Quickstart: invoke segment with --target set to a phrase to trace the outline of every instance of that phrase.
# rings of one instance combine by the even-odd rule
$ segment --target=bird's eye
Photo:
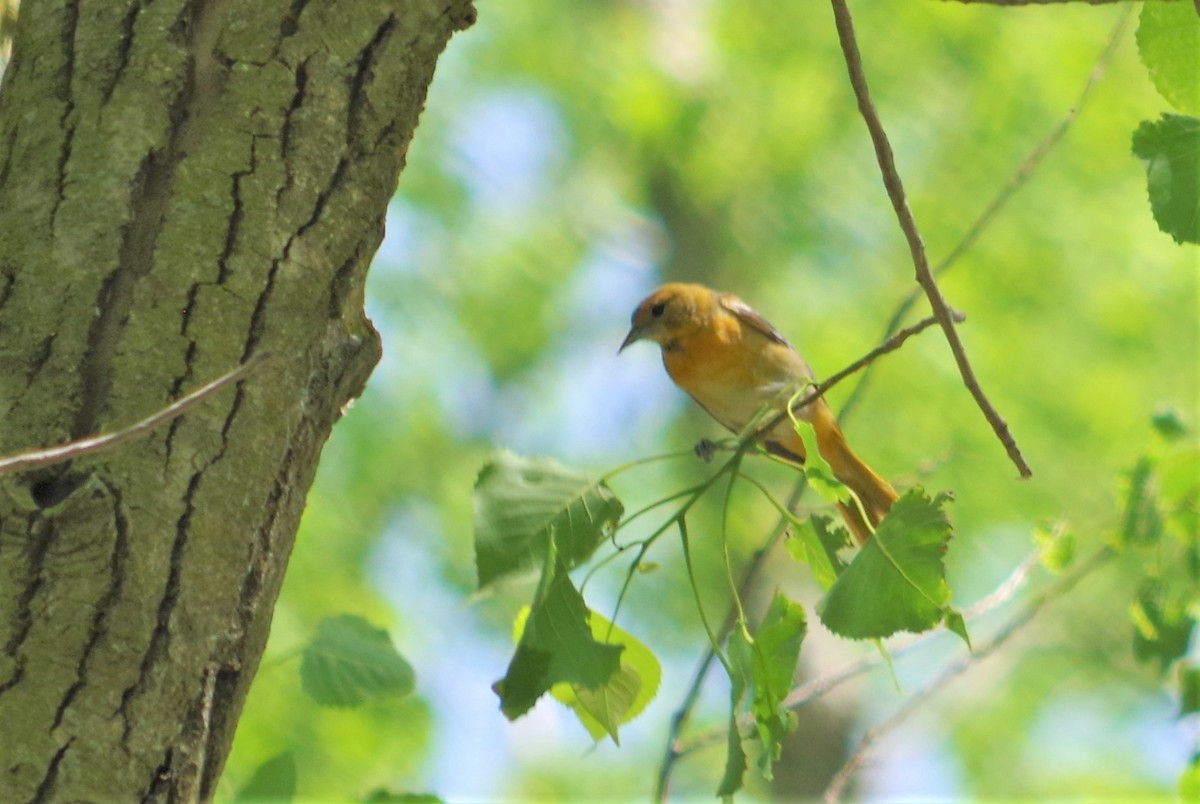
[[[666,307],[666,302],[659,302],[651,307],[650,311],[652,316],[656,318],[661,317]]]

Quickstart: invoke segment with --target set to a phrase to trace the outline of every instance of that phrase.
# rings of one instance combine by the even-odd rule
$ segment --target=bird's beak
[[[618,350],[618,355],[627,347],[633,343],[644,338],[646,333],[644,328],[635,325],[630,330]]]

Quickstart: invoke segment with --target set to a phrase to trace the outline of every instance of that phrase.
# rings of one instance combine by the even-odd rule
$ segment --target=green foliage
[[[646,645],[595,612],[590,612],[587,618],[595,641],[622,647],[619,669],[602,686],[592,688],[579,684],[558,684],[550,688],[551,694],[562,703],[571,708],[593,739],[598,741],[607,735],[619,746],[619,727],[633,720],[657,694],[662,672],[658,659]],[[528,609],[522,613],[527,618]]]
[[[742,708],[743,702],[752,682],[754,665],[753,648],[748,637],[742,629],[734,629],[730,634],[726,647],[729,664],[727,668],[730,681],[730,711],[727,732],[726,759],[721,780],[715,795],[726,801],[731,800],[733,795],[743,787],[747,761],[738,723],[738,715]]]
[[[283,804],[292,800],[295,794],[297,769],[294,755],[290,752],[283,752],[262,763],[254,772],[250,779],[237,792],[234,802],[270,802],[274,804]]]
[[[1159,121],[1145,121],[1134,131],[1132,150],[1145,167],[1147,179],[1147,188],[1152,210],[1160,228],[1178,242],[1200,243],[1200,118],[1164,113]]]
[[[411,694],[415,685],[415,675],[411,666],[396,650],[386,630],[374,627],[363,618],[355,615],[344,614],[324,620],[318,628],[317,636],[304,648],[300,670],[304,690],[320,705],[334,707],[351,707],[382,698]]]
[[[606,486],[570,471],[550,458],[524,458],[508,453],[499,453],[483,466],[476,480],[474,498],[475,547],[479,586],[483,588],[501,579],[540,568],[552,543],[554,552],[568,569],[586,560],[624,512],[622,505]]]
[[[912,489],[898,500],[867,543],[830,589],[818,611],[824,625],[838,635],[852,639],[882,638],[900,631],[920,632],[932,628],[953,612],[948,606],[950,591],[945,579],[944,557],[951,535],[951,528],[944,509],[949,496],[940,494],[931,499],[921,489]],[[962,620],[953,620],[956,630]]]
[[[1160,94],[1177,109],[1192,115],[1200,114],[1200,66],[1197,62],[1197,56],[1200,52],[1200,14],[1192,3],[1180,2],[1148,2],[1143,4],[1136,39],[1141,59]]]
[[[503,671],[487,653],[534,590],[497,580],[481,603],[463,607],[478,579],[465,491],[493,444],[554,456],[589,475],[639,455],[682,450],[718,432],[669,385],[652,353],[614,355],[634,303],[658,280],[695,280],[738,293],[777,325],[823,377],[875,346],[886,319],[912,288],[912,272],[851,97],[827,8],[750,0],[657,4],[509,1],[481,5],[478,25],[452,42],[440,64],[367,293],[370,317],[384,337],[385,360],[326,446],[275,616],[268,657],[245,709],[227,777],[239,781],[287,744],[302,768],[298,796],[338,801],[370,788],[437,790],[449,799],[589,800],[600,789],[635,798],[657,771],[670,718],[703,638],[678,548],[660,539],[644,554],[615,619],[666,658],[660,700],[622,733],[620,751],[577,728],[526,751],[490,698],[471,710],[470,697],[429,696],[347,711],[309,706],[285,657],[331,612],[354,610],[439,646],[409,657],[424,680],[466,676],[483,688]],[[1055,577],[1070,578],[1125,517],[1113,480],[1140,454],[1147,414],[1167,403],[1194,417],[1199,353],[1195,248],[1177,248],[1146,213],[1145,173],[1125,152],[1134,127],[1164,110],[1125,34],[1083,103],[1078,95],[1126,4],[1057,3],[1033,13],[972,3],[853,3],[869,79],[932,260],[946,257],[1003,187],[1021,185],[940,281],[950,303],[969,315],[962,333],[981,382],[1035,468],[1035,478],[1020,483],[966,396],[943,343],[925,335],[880,362],[844,429],[856,451],[897,484],[956,490],[955,537],[944,559],[954,602],[984,600],[1035,546],[1027,536],[1044,523],[1064,523],[1076,557]],[[919,741],[897,732],[898,744],[955,772],[914,780],[868,762],[869,789],[883,797],[989,799],[1148,798],[1174,794],[1175,780],[1163,780],[1161,744],[1178,748],[1179,726],[1163,718],[1157,659],[1140,671],[1132,663],[1130,606],[1158,547],[1171,547],[1160,567],[1183,574],[1196,513],[1176,508],[1185,471],[1165,455],[1153,470],[1163,523],[1160,541],[1134,548],[1042,611],[998,657],[1013,672],[967,674],[924,706]],[[687,510],[703,604],[717,614],[729,601],[719,524],[728,512],[728,552],[735,572],[760,548],[775,522],[770,508],[740,493],[726,512],[719,499],[703,499]],[[813,561],[812,572],[770,553],[763,572],[806,604],[852,555],[835,526],[813,541],[793,526],[786,545]],[[800,717],[805,745],[844,746],[901,697],[872,678],[831,702],[835,719]],[[646,465],[632,482],[610,481],[631,509],[704,482],[713,467],[686,460]],[[719,783],[727,754],[745,759],[736,729],[731,743],[690,753],[675,768],[670,798],[701,800]],[[622,527],[617,542],[633,547],[615,562],[603,543],[574,578],[589,604],[662,522],[647,514]],[[820,763],[785,753],[770,789],[748,777],[749,798],[795,800],[795,778]],[[1035,566],[1010,602],[970,625],[977,641],[1052,580]],[[874,653],[874,645],[807,642],[808,669]],[[745,470],[783,500],[795,474],[747,455]],[[1067,134],[1021,184],[1024,158],[1062,124]],[[445,762],[483,741],[489,759],[447,776]],[[704,697],[683,743],[721,717]],[[806,495],[800,519],[830,510]],[[394,567],[419,558],[420,583]],[[846,400],[852,379],[829,394],[835,410]],[[745,680],[741,734],[751,737]]]
[[[835,526],[829,517],[813,515],[807,522],[802,523],[793,530],[792,538],[787,541],[787,547],[792,557],[809,565],[814,577],[823,590],[829,591],[845,569],[846,564],[838,552],[850,546],[850,537],[845,528]]]
[[[511,720],[525,714],[542,695],[559,683],[597,690],[608,685],[620,668],[621,645],[597,642],[589,625],[590,613],[578,591],[571,582],[563,562],[556,556],[555,543],[551,538],[544,560],[545,568],[516,650],[504,678],[496,682],[494,689],[501,701],[501,711]]]
[[[807,625],[804,609],[781,593],[777,592],[751,643],[752,662],[750,675],[752,688],[751,709],[763,747],[759,765],[765,779],[772,779],[772,764],[781,757],[783,738],[797,727],[795,715],[783,707],[783,700],[791,690],[802,643],[806,635]]]

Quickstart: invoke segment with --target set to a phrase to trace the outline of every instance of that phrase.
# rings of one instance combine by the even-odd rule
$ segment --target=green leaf
[[[1133,133],[1132,152],[1142,162],[1147,175],[1147,188],[1153,214],[1160,229],[1178,242],[1200,243],[1200,119],[1165,113],[1158,121],[1143,121]]]
[[[943,507],[949,498],[944,493],[930,500],[920,488],[914,488],[899,499],[877,529],[827,594],[819,611],[822,622],[833,633],[852,639],[882,638],[899,631],[921,632],[934,627],[948,611],[949,588],[946,582],[943,558],[951,533],[951,527]]]
[[[1188,428],[1179,412],[1173,406],[1165,405],[1156,409],[1152,417],[1152,425],[1155,431],[1166,441],[1175,441],[1187,434]]]
[[[415,675],[409,663],[397,652],[386,630],[375,628],[360,616],[345,614],[326,619],[319,625],[316,637],[303,651],[300,671],[303,689],[320,705],[334,707],[351,707],[372,700],[411,693],[415,685]]]
[[[1179,670],[1180,698],[1180,718],[1200,712],[1200,664],[1187,663],[1182,665]]]
[[[1200,66],[1198,62],[1200,51],[1200,17],[1193,2],[1179,0],[1175,2],[1147,2],[1143,6],[1136,38],[1140,57],[1160,95],[1177,109],[1190,114],[1200,114]]]
[[[296,777],[296,765],[294,755],[289,751],[278,754],[264,762],[256,769],[248,782],[235,794],[234,802],[269,801],[275,803],[290,802],[295,795]]]
[[[1127,476],[1127,483],[1124,522],[1117,538],[1119,546],[1142,545],[1157,542],[1161,537],[1163,526],[1162,514],[1159,506],[1157,486],[1154,470],[1154,463],[1150,458],[1142,456]]]
[[[563,564],[551,545],[546,566],[517,647],[504,678],[494,684],[493,689],[500,698],[502,711],[511,721],[527,712],[541,696],[556,684],[565,683],[595,689],[606,685],[619,670],[621,646],[601,644],[594,639],[588,622],[590,613],[581,596],[572,583]]]
[[[806,634],[807,624],[803,607],[777,592],[753,640],[752,693],[751,706],[764,751],[758,763],[765,779],[772,779],[772,764],[780,758],[783,738],[795,728],[795,716],[781,705],[791,689],[803,640]]]
[[[1186,655],[1192,632],[1196,625],[1196,619],[1189,614],[1188,601],[1183,596],[1173,593],[1156,579],[1145,579],[1131,607],[1131,616],[1134,626],[1134,653],[1136,658],[1144,662],[1158,661],[1160,670],[1164,672],[1176,660]]]
[[[476,481],[473,498],[476,560],[480,588],[508,576],[530,572],[543,565],[552,538],[560,561],[569,569],[586,560],[603,538],[614,529],[624,511],[623,506],[607,486],[571,471],[551,459],[522,457],[509,453],[499,453],[483,466]]]
[[[1055,574],[1059,574],[1071,565],[1074,560],[1076,552],[1076,539],[1074,533],[1063,523],[1059,523],[1052,528],[1038,527],[1034,529],[1033,538],[1039,549],[1038,560],[1047,570]]]
[[[786,545],[789,552],[795,560],[808,563],[815,578],[824,591],[829,591],[846,566],[838,552],[849,545],[849,535],[844,528],[833,526],[832,520],[828,517],[812,516],[807,524],[794,529],[793,537],[787,540]]]
[[[551,688],[551,694],[558,700],[573,709],[577,717],[596,741],[607,735],[619,746],[619,727],[633,720],[656,695],[661,678],[661,665],[646,645],[593,611],[588,617],[592,635],[598,641],[622,646],[619,670],[601,687],[593,689],[574,684],[558,684]]]
[[[730,711],[727,735],[727,751],[725,768],[716,795],[725,801],[732,801],[732,797],[743,785],[747,761],[737,721],[739,712],[753,675],[754,660],[752,647],[742,628],[735,628],[727,638],[726,648],[729,664],[731,686],[730,695]]]
[[[804,444],[806,453],[803,470],[805,476],[816,493],[829,502],[852,503],[852,494],[849,488],[836,478],[829,464],[821,455],[817,444],[815,430],[810,423],[792,416],[792,424]]]
[[[361,800],[366,804],[441,804],[443,800],[439,796],[429,793],[394,792],[384,788],[377,788],[369,793]]]

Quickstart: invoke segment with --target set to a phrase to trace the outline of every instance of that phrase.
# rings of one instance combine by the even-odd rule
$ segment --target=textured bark
[[[320,450],[344,403],[360,391],[379,354],[378,338],[362,310],[365,274],[438,56],[451,34],[474,19],[467,0],[24,0],[0,108],[0,454],[46,445],[131,423],[256,353],[275,354],[258,372],[147,439],[68,465],[0,479],[0,800],[201,800],[210,798],[268,634],[271,615]]]

